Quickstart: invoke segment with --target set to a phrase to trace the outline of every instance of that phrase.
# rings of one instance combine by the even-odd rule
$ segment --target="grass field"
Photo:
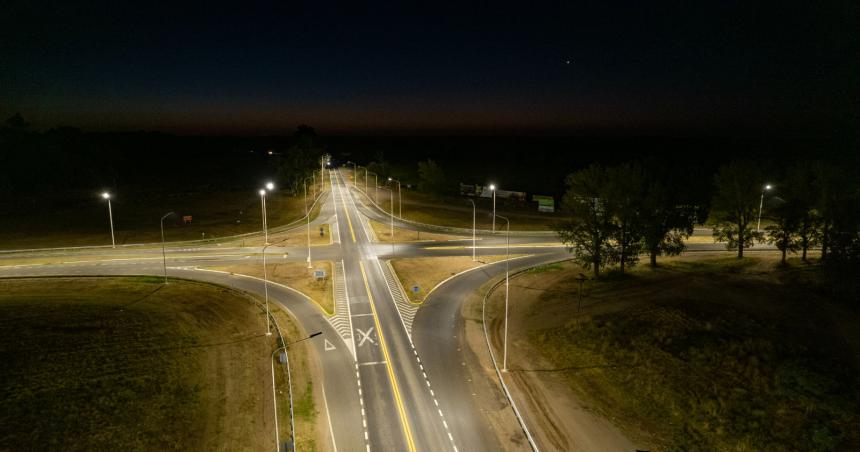
[[[410,190],[401,190],[402,209],[398,205],[398,197],[395,185],[394,196],[394,210],[396,215],[402,210],[402,217],[408,220],[449,227],[472,228],[472,207],[470,202],[460,197],[451,197],[433,196]],[[511,230],[550,230],[552,224],[564,218],[560,213],[539,213],[535,207],[510,204],[498,197],[497,202],[497,215],[509,217],[511,224]],[[492,199],[480,198],[475,201],[477,205],[475,220],[478,229],[492,229]],[[378,195],[371,186],[368,186],[369,196],[387,212],[391,207],[390,190],[379,190]],[[497,218],[496,229],[504,229],[505,221]],[[359,178],[359,187],[363,190],[363,179]],[[347,172],[342,172],[347,179],[351,179]]]
[[[169,211],[177,214],[165,219],[165,240],[170,241],[208,239],[262,231],[261,197],[253,190],[242,192],[213,190],[182,194],[146,193],[123,196],[116,194],[112,204],[116,244],[155,242],[160,241],[160,218]],[[91,202],[70,202],[68,208],[4,216],[0,221],[0,249],[21,249],[25,248],[110,245],[111,241],[107,202],[94,196]],[[304,216],[304,200],[300,197],[292,197],[277,191],[267,196],[267,218],[270,229],[288,223]],[[182,218],[185,214],[193,217],[192,223],[183,225]]]
[[[513,339],[511,367],[515,380],[524,381],[544,375],[563,375],[573,397],[615,422],[629,435],[653,450],[860,450],[860,333],[858,312],[835,304],[799,282],[814,278],[817,267],[794,264],[789,268],[777,268],[775,256],[738,259],[732,258],[666,259],[661,269],[639,267],[630,274],[585,283],[582,313],[577,313],[577,283],[573,277],[581,270],[568,263],[540,268],[513,281],[510,298],[516,300],[510,334]],[[498,290],[491,300],[498,317],[502,296]],[[552,403],[566,403],[562,393]]]
[[[275,341],[265,336],[265,319],[256,305],[248,298],[232,291],[203,283],[176,281],[162,287],[159,278],[143,277],[14,279],[0,281],[0,360],[0,450],[260,450],[270,448],[273,441],[273,424],[269,357]]]
[[[313,261],[313,269],[308,269],[306,263],[298,262],[287,262],[277,263],[278,257],[269,257],[267,264],[267,276],[271,282],[275,282],[286,285],[306,295],[316,303],[329,315],[334,314],[334,300],[332,278],[332,261]],[[224,266],[214,267],[212,269],[262,278],[263,274],[262,265],[235,265],[233,266]],[[327,277],[321,280],[316,280],[313,273],[317,269],[324,269]]]
[[[463,239],[467,237],[444,234],[430,233],[410,230],[397,227],[394,227],[394,235],[392,240],[390,225],[381,223],[373,220],[368,220],[379,242],[388,243],[393,241],[397,243],[421,241],[443,241]]]
[[[392,259],[391,264],[410,301],[417,303],[423,302],[426,297],[435,286],[450,277],[460,272],[505,259],[505,255],[493,256],[479,256],[477,261],[473,262],[469,256],[427,257]],[[415,293],[411,288],[417,284],[419,291]],[[511,255],[510,258],[518,257],[518,255]]]

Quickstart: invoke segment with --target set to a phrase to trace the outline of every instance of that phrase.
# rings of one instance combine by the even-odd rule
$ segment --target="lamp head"
[[[266,191],[264,189],[260,189],[259,192],[260,195],[263,196],[265,195]]]
[[[489,188],[491,189],[489,190],[495,191],[496,187],[495,184],[490,184]]]
[[[101,196],[105,199],[110,199],[110,194],[107,192],[103,192]]]
[[[772,185],[768,184],[767,183],[764,187],[765,190],[770,190],[772,189]]]
[[[392,177],[388,177],[388,181],[392,181],[393,180]]]
[[[266,183],[266,189],[270,190],[270,191],[274,189],[274,185],[273,182],[270,182]]]

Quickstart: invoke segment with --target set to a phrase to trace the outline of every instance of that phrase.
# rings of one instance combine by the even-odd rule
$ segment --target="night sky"
[[[339,7],[277,1],[276,6],[239,2],[180,7],[171,2],[131,6],[124,2],[52,3],[33,1],[4,6],[0,18],[0,114],[4,119],[19,110],[36,129],[67,125],[92,130],[154,130],[185,134],[265,134],[289,132],[299,123],[311,124],[322,133],[582,131],[597,130],[650,132],[692,130],[710,133],[743,130],[827,132],[856,126],[860,59],[858,33],[860,18],[856,2],[777,2],[770,4],[746,1],[651,3],[569,2],[504,5],[492,2],[474,8],[459,1],[446,7],[431,1],[422,6],[384,5]]]

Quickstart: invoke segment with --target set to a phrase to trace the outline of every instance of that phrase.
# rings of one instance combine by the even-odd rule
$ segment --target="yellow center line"
[[[355,243],[356,239],[355,235],[351,221],[351,218],[348,211],[343,191],[340,187],[339,190],[341,194],[341,199],[343,206],[348,222],[348,227],[349,227],[353,243]]]
[[[391,360],[387,348],[386,342],[378,319],[376,310],[367,279],[363,263],[360,261],[359,263],[371,308],[380,344],[384,357],[390,381],[392,385],[397,406],[407,443],[409,451],[414,452],[416,450],[412,436],[411,429],[406,414],[400,394],[396,376],[391,365]]]

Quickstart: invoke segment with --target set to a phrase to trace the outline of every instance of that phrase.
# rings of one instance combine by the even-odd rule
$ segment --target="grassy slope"
[[[404,189],[401,194],[403,204],[401,213],[405,219],[428,224],[465,228],[472,228],[472,206],[467,200],[459,197],[438,197]],[[536,208],[507,205],[500,197],[497,201],[497,214],[509,217],[512,230],[550,230],[553,223],[563,218],[557,213],[550,214],[538,212]],[[475,201],[477,205],[476,218],[476,226],[480,229],[492,229],[492,203],[490,199],[481,198]],[[391,204],[388,190],[378,190],[378,205],[387,211]],[[396,185],[394,195],[394,206],[395,214],[399,213]],[[376,201],[377,195],[372,187],[368,187],[369,195]],[[504,220],[499,219],[496,224],[497,228],[504,228],[505,224]],[[363,178],[359,177],[358,185],[363,191],[364,185]],[[348,172],[343,172],[347,179],[351,179]]]
[[[270,281],[286,285],[306,295],[319,305],[324,311],[330,315],[334,313],[332,261],[313,261],[313,269],[308,269],[306,263],[298,262],[275,263],[279,258],[269,256],[267,264],[267,275]],[[263,274],[262,265],[235,265],[214,267],[213,269],[262,278]],[[327,277],[321,280],[316,280],[313,272],[317,269],[325,269]]]
[[[426,297],[435,286],[446,279],[460,272],[486,264],[506,259],[504,255],[495,256],[479,256],[477,261],[473,262],[469,256],[425,257],[393,259],[391,263],[399,280],[411,301],[417,303],[423,302]],[[413,292],[411,287],[418,284],[419,292]],[[511,255],[511,259],[520,255]]]
[[[749,258],[741,262],[733,258],[694,262],[676,261],[655,272],[642,267],[631,277],[606,282],[588,283],[581,326],[573,319],[577,287],[573,278],[579,270],[567,263],[517,280],[515,287],[529,287],[515,294],[537,302],[528,316],[531,345],[567,374],[573,391],[606,415],[621,420],[627,430],[646,436],[662,450],[845,450],[859,447],[860,382],[856,365],[857,352],[846,345],[844,322],[857,325],[857,313],[848,318],[835,319],[829,302],[793,282],[808,276],[809,269],[772,270],[772,264]]]
[[[372,220],[368,220],[379,242],[389,243],[393,241],[397,243],[419,241],[445,241],[452,240],[465,239],[468,237],[462,236],[422,232],[394,227],[394,236],[392,241],[390,224],[385,224]]]
[[[36,448],[61,448],[65,450],[91,450],[160,449],[209,450],[215,447],[228,447],[232,450],[259,450],[270,445],[271,418],[259,418],[271,402],[266,355],[272,346],[263,333],[266,326],[260,312],[246,297],[206,284],[176,281],[162,288],[158,278],[72,278],[0,280],[0,360],[0,449],[29,450]]]
[[[112,203],[116,244],[150,242],[160,241],[160,218],[167,212],[174,211],[179,217],[171,217],[165,220],[165,236],[168,241],[201,239],[204,232],[206,238],[215,238],[258,231],[262,229],[261,205],[260,198],[253,189],[247,192],[220,191],[195,193],[173,196],[162,194],[150,196],[141,195],[134,199],[114,199]],[[99,198],[86,205],[34,216],[25,214],[3,218],[0,222],[0,249],[10,249],[44,247],[110,245],[110,232],[107,205]],[[270,228],[285,224],[304,216],[304,203],[301,197],[291,197],[282,192],[275,192],[267,197],[267,217]],[[182,225],[180,220],[182,215],[192,215],[194,220],[191,225]]]

